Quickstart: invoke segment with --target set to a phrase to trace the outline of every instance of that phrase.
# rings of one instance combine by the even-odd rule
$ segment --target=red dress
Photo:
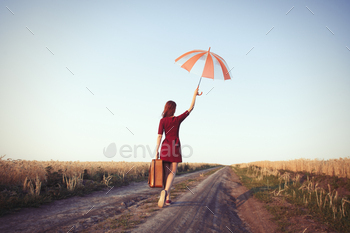
[[[166,117],[161,119],[159,125],[158,134],[163,134],[163,130],[165,133],[165,138],[162,143],[160,155],[160,159],[164,161],[173,162],[182,162],[181,147],[180,141],[179,138],[179,130],[181,122],[190,114],[187,110],[184,113],[176,117]]]

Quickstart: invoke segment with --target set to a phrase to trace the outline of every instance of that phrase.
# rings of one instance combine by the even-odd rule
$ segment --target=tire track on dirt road
[[[241,220],[236,207],[236,201],[235,197],[231,195],[233,190],[239,188],[240,184],[233,181],[233,170],[229,167],[225,167],[217,171],[191,190],[192,191],[185,194],[171,206],[167,206],[145,222],[132,232],[229,232],[243,232],[241,233],[251,232],[248,224]]]

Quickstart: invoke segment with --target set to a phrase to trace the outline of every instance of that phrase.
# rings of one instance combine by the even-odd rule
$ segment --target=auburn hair
[[[166,102],[163,113],[162,114],[163,118],[171,116],[173,116],[175,112],[176,108],[176,104],[175,102],[170,100],[171,101]]]

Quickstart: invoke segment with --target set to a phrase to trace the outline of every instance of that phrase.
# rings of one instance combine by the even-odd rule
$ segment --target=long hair
[[[171,101],[166,102],[163,113],[162,114],[163,118],[171,116],[173,116],[175,112],[176,107],[176,103],[175,102],[170,100]]]

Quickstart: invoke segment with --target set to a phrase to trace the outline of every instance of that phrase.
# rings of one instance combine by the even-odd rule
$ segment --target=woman
[[[165,177],[166,179],[163,184],[164,190],[161,191],[160,197],[158,205],[161,209],[164,205],[164,204],[169,205],[171,204],[170,195],[170,191],[177,169],[178,162],[182,162],[181,147],[179,136],[179,128],[181,123],[189,114],[193,110],[197,94],[198,96],[202,95],[202,91],[199,95],[198,86],[194,93],[192,101],[190,108],[180,115],[176,117],[174,115],[176,108],[176,103],[173,101],[168,101],[165,105],[164,110],[162,114],[163,117],[160,121],[158,131],[156,155],[156,159],[158,159],[159,153],[160,142],[161,142],[163,131],[165,134],[165,138],[162,143],[160,157],[163,160]]]

